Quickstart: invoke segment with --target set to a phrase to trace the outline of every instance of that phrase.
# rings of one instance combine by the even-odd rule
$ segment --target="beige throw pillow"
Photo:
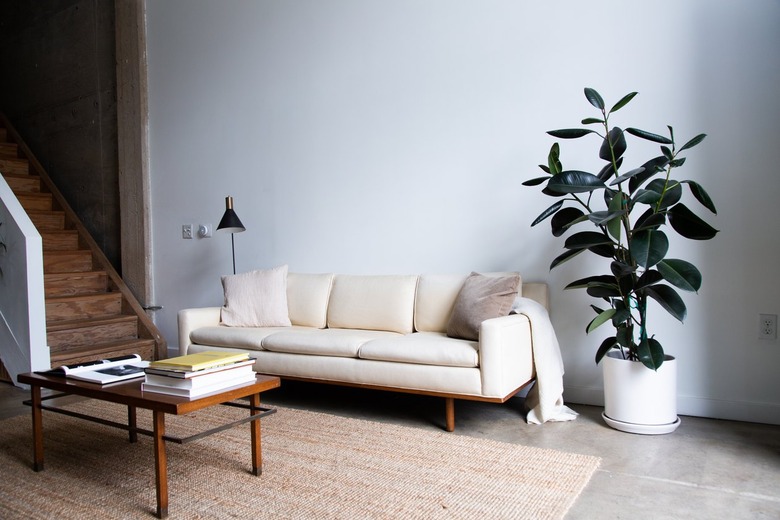
[[[484,320],[508,315],[512,304],[516,297],[520,283],[520,276],[516,274],[509,276],[488,276],[472,272],[466,280],[457,297],[447,328],[447,335],[456,338],[478,341],[480,325]]]
[[[287,303],[287,280],[288,266],[285,265],[268,270],[260,270],[234,275],[222,276],[222,281],[224,292],[224,305],[221,310],[221,321],[224,326],[269,327],[291,326]]]

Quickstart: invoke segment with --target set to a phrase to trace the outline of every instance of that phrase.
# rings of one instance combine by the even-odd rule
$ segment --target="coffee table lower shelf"
[[[164,518],[168,515],[168,495],[166,442],[186,444],[245,423],[250,423],[251,443],[252,473],[258,477],[262,472],[262,459],[260,419],[276,412],[276,409],[260,407],[260,393],[280,386],[279,377],[259,375],[254,382],[230,388],[192,400],[181,397],[143,391],[139,380],[103,386],[60,377],[37,374],[20,374],[17,381],[31,386],[31,399],[23,402],[32,407],[33,439],[33,468],[35,472],[44,470],[42,412],[49,411],[129,431],[129,442],[136,442],[138,434],[151,436],[154,440],[155,472],[157,503],[156,517]],[[249,416],[185,437],[170,436],[165,433],[165,414],[182,415],[218,404],[243,408],[249,410]],[[46,401],[68,395],[75,395],[125,405],[127,409],[127,424],[89,415],[55,406],[45,405]],[[136,408],[152,410],[153,430],[138,428]],[[60,393],[42,397],[41,391],[43,387]],[[233,402],[242,398],[249,398],[249,404]]]

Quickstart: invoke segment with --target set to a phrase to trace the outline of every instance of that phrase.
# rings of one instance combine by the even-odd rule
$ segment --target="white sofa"
[[[527,315],[513,314],[487,319],[479,324],[478,341],[447,336],[448,325],[461,290],[470,275],[359,275],[286,273],[285,288],[289,326],[226,326],[220,318],[229,306],[185,309],[178,313],[180,355],[208,350],[246,351],[256,358],[255,369],[258,373],[277,375],[284,378],[437,396],[445,398],[446,431],[454,431],[454,399],[462,399],[495,402],[504,402],[535,380],[532,328],[536,327]],[[548,304],[546,283],[519,284],[517,294],[535,300],[546,308]]]

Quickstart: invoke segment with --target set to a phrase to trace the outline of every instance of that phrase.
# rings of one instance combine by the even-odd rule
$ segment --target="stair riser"
[[[87,296],[76,299],[63,302],[55,301],[46,301],[46,312],[47,322],[113,316],[121,313],[121,294],[117,294],[101,295],[101,297],[89,297]]]
[[[43,251],[72,251],[78,249],[78,232],[66,233],[42,233],[43,247]]]
[[[92,354],[81,352],[74,352],[68,351],[51,355],[51,366],[56,367],[64,365],[75,364],[98,359],[103,359],[125,355],[138,354],[144,359],[154,359],[154,340],[145,340],[139,341],[132,345],[114,349],[102,349],[98,352]]]
[[[4,173],[21,174],[29,174],[29,165],[28,160],[24,159],[0,158],[0,171]]]
[[[40,193],[40,179],[35,176],[30,176],[29,175],[22,177],[10,176],[4,177],[9,186],[15,194],[33,193]]]
[[[60,230],[64,228],[64,213],[60,212],[50,212],[48,213],[32,213],[29,215],[33,223],[40,233],[41,232],[49,230]]]
[[[93,266],[91,253],[87,252],[72,253],[52,252],[44,255],[44,274],[79,272],[84,272],[91,271]]]
[[[107,276],[102,273],[84,273],[83,275],[75,274],[56,276],[47,276],[44,283],[45,297],[71,296],[85,294],[91,294],[101,292],[105,292],[107,288]]]
[[[23,208],[27,211],[47,211],[52,210],[52,198],[50,194],[31,194],[27,195],[23,194],[17,194],[18,199]]]
[[[82,346],[104,342],[133,339],[137,338],[137,322],[126,322],[128,323],[107,324],[47,333],[47,342],[53,352],[59,352]]]
[[[0,158],[9,159],[14,159],[18,158],[18,145],[12,143],[8,143],[2,142],[0,145]]]

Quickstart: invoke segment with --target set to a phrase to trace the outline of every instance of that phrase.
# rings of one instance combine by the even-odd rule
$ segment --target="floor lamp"
[[[231,233],[232,258],[233,262],[233,274],[236,274],[234,234],[245,231],[246,229],[238,217],[233,208],[233,198],[230,196],[226,196],[226,210],[216,229],[219,230],[224,230]]]

